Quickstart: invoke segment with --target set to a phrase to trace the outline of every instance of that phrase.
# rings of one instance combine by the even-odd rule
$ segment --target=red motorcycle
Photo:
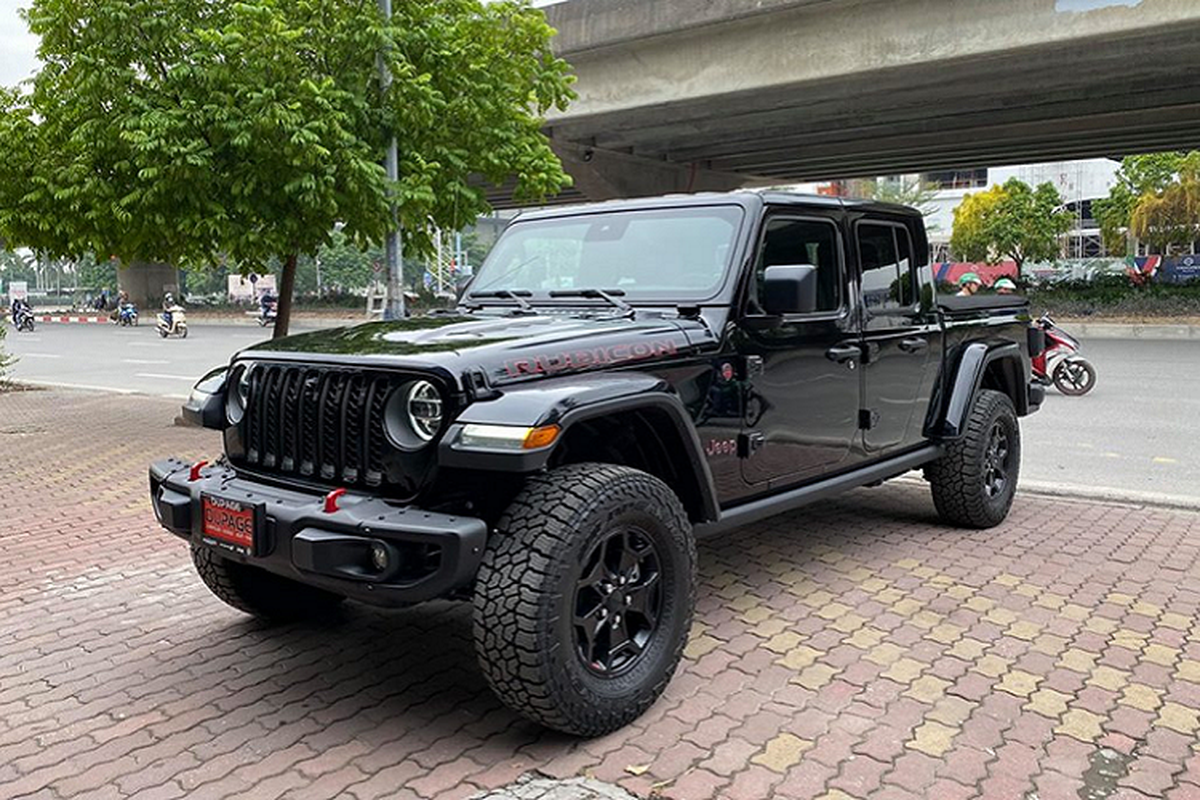
[[[1087,359],[1079,355],[1080,345],[1079,341],[1060,329],[1047,313],[1038,320],[1038,325],[1045,332],[1046,346],[1042,353],[1032,359],[1033,378],[1043,385],[1053,384],[1061,394],[1071,396],[1084,395],[1094,387],[1096,379],[1096,370]]]

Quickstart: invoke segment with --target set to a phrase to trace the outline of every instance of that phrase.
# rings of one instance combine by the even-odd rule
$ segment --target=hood
[[[718,343],[706,326],[695,319],[648,316],[638,319],[541,314],[528,316],[437,316],[412,318],[318,331],[264,342],[242,351],[241,358],[252,358],[255,354],[278,359],[404,366],[450,372],[457,377],[469,371],[483,371],[491,386],[550,375],[659,361],[684,355]]]

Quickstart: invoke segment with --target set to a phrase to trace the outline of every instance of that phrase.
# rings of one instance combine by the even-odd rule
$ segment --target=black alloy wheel
[[[988,498],[995,498],[1006,491],[1008,483],[1008,477],[1011,470],[1011,451],[1008,435],[1005,427],[999,420],[993,424],[989,437],[985,455],[985,465],[984,488]]]
[[[576,651],[584,665],[594,674],[611,678],[625,673],[639,661],[657,628],[662,602],[660,557],[654,542],[642,531],[628,526],[613,531],[596,543],[584,561],[584,566],[575,588],[574,630]]]

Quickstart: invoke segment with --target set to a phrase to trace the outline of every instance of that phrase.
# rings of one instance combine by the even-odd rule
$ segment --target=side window
[[[841,287],[841,263],[836,229],[832,223],[826,222],[775,217],[768,220],[756,268],[755,301],[761,308],[762,286],[765,270],[769,266],[810,265],[817,267],[817,314],[837,311],[842,306]]]
[[[908,233],[904,228],[890,225],[862,224],[857,227],[858,245],[862,270],[862,291],[864,304],[868,311],[883,312],[912,308],[917,300],[914,259]]]

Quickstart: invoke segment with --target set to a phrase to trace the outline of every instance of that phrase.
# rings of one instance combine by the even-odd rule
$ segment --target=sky
[[[29,33],[24,21],[18,16],[17,10],[27,4],[27,0],[0,0],[0,86],[11,86],[31,74],[36,66],[35,52],[38,41],[36,37]]]

